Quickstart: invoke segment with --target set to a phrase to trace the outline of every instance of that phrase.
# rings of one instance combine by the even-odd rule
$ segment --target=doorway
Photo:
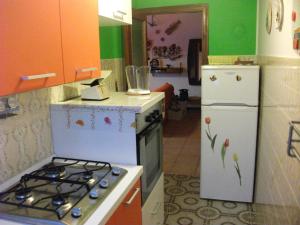
[[[189,39],[199,38],[201,41],[201,50],[200,65],[207,64],[208,60],[208,7],[206,4],[194,5],[178,6],[133,10],[133,25],[124,27],[124,45],[125,65],[149,65],[153,57],[153,48],[156,46],[151,46],[151,41],[148,34],[156,35],[162,40],[156,41],[157,48],[167,48],[176,42],[176,33],[181,35],[183,31],[193,33],[190,38],[184,38],[184,44],[178,43],[183,50],[185,59],[177,59],[178,55],[172,55],[176,60],[169,60],[169,56],[158,57],[161,62],[167,58],[166,63],[162,63],[163,67],[167,67],[174,62],[171,66],[174,72],[179,68],[183,67],[183,71],[179,73],[159,74],[153,75],[150,79],[150,85],[151,89],[155,89],[155,87],[166,82],[173,84],[175,87],[175,95],[179,95],[179,89],[188,88],[190,91],[190,96],[195,96],[200,98],[200,85],[195,86],[189,85],[187,65],[187,62],[180,63],[187,58],[187,51]],[[200,108],[192,109],[187,108],[185,116],[180,120],[169,120],[164,126],[164,172],[167,174],[175,174],[199,177],[200,149]],[[198,33],[188,31],[187,27],[191,27],[192,21],[193,23],[193,29],[199,29]],[[165,22],[164,25],[159,26],[164,18]],[[189,21],[185,23],[184,18]],[[181,36],[177,39],[183,39]]]

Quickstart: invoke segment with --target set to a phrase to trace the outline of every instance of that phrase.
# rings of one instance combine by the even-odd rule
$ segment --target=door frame
[[[193,13],[202,12],[202,22],[201,26],[202,32],[202,65],[208,64],[208,4],[198,4],[196,5],[185,5],[175,6],[159,7],[153,8],[137,9],[133,9],[132,14],[133,19],[140,20],[144,22],[143,26],[145,26],[144,33],[143,35],[145,39],[147,38],[147,34],[146,17],[148,15],[165,14],[180,13]],[[132,26],[128,25],[123,27],[124,41],[124,53],[125,65],[132,65],[132,50],[131,52],[132,46]],[[143,46],[144,56],[143,62],[147,65],[147,61],[146,40],[145,45]]]

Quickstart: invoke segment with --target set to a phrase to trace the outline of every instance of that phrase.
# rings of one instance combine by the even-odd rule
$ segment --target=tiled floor
[[[198,177],[194,177],[179,175],[165,175],[165,225],[255,225],[255,211],[251,204],[231,202],[207,200],[201,199],[199,197],[199,189],[200,183]]]
[[[169,120],[164,129],[164,136],[163,140],[164,146],[164,172],[167,174],[177,174],[193,176],[199,177],[200,149],[200,117],[201,113],[200,110],[189,110],[185,118],[179,121]]]

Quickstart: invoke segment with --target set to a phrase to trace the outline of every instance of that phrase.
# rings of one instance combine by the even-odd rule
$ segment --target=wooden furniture
[[[132,7],[131,0],[110,0],[109,3],[105,0],[99,0],[99,7],[100,25],[102,26],[123,25],[131,25],[132,23]]]
[[[142,212],[142,217],[143,225],[163,225],[164,219],[164,174],[162,174],[148,198],[143,207]]]
[[[61,0],[61,28],[62,38],[63,60],[64,66],[65,82],[70,82],[97,77],[100,75],[100,57],[99,36],[98,7],[98,0],[91,0],[87,1],[79,0]]]
[[[0,4],[0,23],[1,27],[0,40],[0,96],[3,96],[35,89],[53,86],[73,81],[95,77],[100,75],[100,57],[98,27],[97,0],[82,1],[78,0],[71,1],[63,0],[43,0],[45,1],[33,0],[22,1],[14,0],[3,0]]]
[[[138,181],[131,190],[130,190],[125,198],[109,220],[106,225],[142,225],[141,196],[141,191],[140,181]]]
[[[59,0],[44,0],[46,1],[34,0],[21,1],[13,0],[2,0],[0,4],[0,22],[1,26],[0,39],[0,96],[2,96],[24,91],[60,84],[64,82],[61,44]]]

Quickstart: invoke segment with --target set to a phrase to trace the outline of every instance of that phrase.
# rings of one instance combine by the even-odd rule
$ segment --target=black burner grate
[[[88,194],[90,190],[106,176],[112,169],[111,165],[105,162],[86,160],[75,159],[71,158],[53,157],[51,162],[42,168],[31,173],[23,176],[18,184],[14,186],[7,191],[0,194],[0,203],[40,210],[43,210],[55,213],[60,220],[84,197]],[[32,198],[31,191],[38,191],[42,187],[46,187],[48,184],[54,190],[50,193],[43,193],[43,197],[36,199],[29,199]],[[104,168],[108,169],[103,173],[101,177],[97,177],[97,182],[92,183],[88,181],[93,177],[93,172],[103,170]],[[66,199],[73,197],[72,196],[73,194],[77,194],[76,198],[72,198],[72,203]],[[69,168],[73,168],[75,172],[67,173],[66,172]],[[68,185],[68,191],[64,191],[64,186]],[[64,173],[64,177],[60,175]],[[60,174],[57,177],[56,174]]]

